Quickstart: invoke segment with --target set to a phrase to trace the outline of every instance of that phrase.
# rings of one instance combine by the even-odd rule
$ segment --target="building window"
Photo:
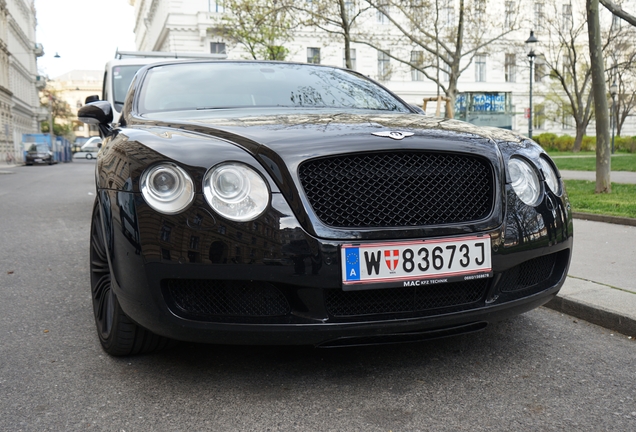
[[[380,24],[388,24],[389,20],[387,16],[389,13],[389,6],[387,5],[379,5],[377,11],[377,22]]]
[[[345,0],[345,9],[347,17],[347,19],[351,19],[355,13],[355,6],[353,0]]]
[[[219,233],[222,234],[226,234],[226,227],[223,225],[219,225],[218,230]]]
[[[449,82],[450,77],[450,73],[451,69],[449,65],[443,61],[440,65],[441,73],[442,80],[445,82]]]
[[[208,0],[209,12],[220,13],[224,12],[223,0]]]
[[[308,47],[307,50],[307,63],[318,64],[320,64],[321,59],[320,56],[320,48],[312,47]]]
[[[351,49],[349,50],[350,56],[351,66],[351,70],[356,70],[356,49]],[[343,68],[346,68],[346,52],[343,48]]]
[[[479,54],[475,56],[475,82],[486,82],[486,55]]]
[[[562,128],[565,129],[569,129],[574,127],[573,122],[573,118],[570,111],[570,107],[568,105],[564,104],[563,104],[561,108],[561,118]]]
[[[213,54],[226,54],[226,43],[212,42],[210,45],[210,52]]]
[[[170,242],[171,238],[171,232],[172,228],[169,226],[164,224],[161,229],[160,234],[160,240],[164,242]]]
[[[534,26],[535,30],[539,32],[543,30],[544,22],[545,22],[544,9],[544,3],[540,2],[535,2],[534,7]]]
[[[562,31],[564,32],[568,32],[572,29],[573,25],[572,9],[572,5],[570,4],[563,4],[562,7]]]
[[[378,51],[378,79],[382,81],[386,81],[390,79],[391,73],[391,69],[389,51],[386,52]]]
[[[505,2],[504,21],[504,26],[506,30],[512,29],[514,25],[515,19],[515,2],[511,1],[507,1]]]
[[[534,61],[534,81],[537,82],[542,82],[544,77],[545,77],[546,72],[545,71],[546,69],[545,60],[546,59],[541,56],[537,56]]]
[[[197,250],[199,249],[199,245],[200,239],[198,236],[191,236],[190,241],[190,246],[189,244],[190,249]]]
[[[505,82],[516,82],[516,54],[505,54]]]
[[[534,129],[540,130],[545,128],[545,106],[542,104],[536,104],[534,107],[533,121],[534,125]]]
[[[571,66],[570,57],[567,55],[563,55],[562,58],[562,77],[566,77],[571,75]]]
[[[621,27],[621,23],[622,19],[619,17],[615,15],[612,15],[612,22],[611,29],[614,31],[618,31]]]
[[[452,28],[455,24],[455,13],[454,9],[453,0],[446,0],[446,2],[442,9],[442,19],[444,20],[444,24],[446,28]]]
[[[474,12],[476,20],[480,20],[484,17],[486,10],[486,0],[475,0],[474,3]]]
[[[424,58],[424,51],[411,51],[411,58],[410,63],[414,66],[411,71],[412,81],[425,81],[425,75],[419,70],[414,67],[423,68]]]

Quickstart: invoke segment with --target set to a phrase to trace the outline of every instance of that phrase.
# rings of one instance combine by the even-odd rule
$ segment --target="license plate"
[[[42,159],[41,158],[37,158],[33,161],[38,162],[42,162]]]
[[[399,242],[346,244],[341,247],[343,290],[357,290],[395,286],[419,286],[492,277],[491,258],[491,240],[489,235]]]

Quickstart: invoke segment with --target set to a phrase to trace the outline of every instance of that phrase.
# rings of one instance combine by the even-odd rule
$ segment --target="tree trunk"
[[[582,141],[585,134],[586,133],[587,125],[579,124],[577,124],[575,130],[576,128],[575,138],[572,151],[575,152],[579,152],[581,149],[582,145]]]
[[[588,21],[589,45],[592,75],[596,121],[596,193],[611,193],[611,162],[609,128],[609,117],[605,82],[604,65],[599,17],[599,0],[586,0],[586,5]]]

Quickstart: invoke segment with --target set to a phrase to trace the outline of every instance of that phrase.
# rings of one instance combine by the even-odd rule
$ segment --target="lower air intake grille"
[[[504,272],[499,284],[501,292],[514,292],[526,289],[540,284],[548,280],[552,274],[557,261],[558,253],[554,253],[529,260],[518,265]]]
[[[492,210],[494,189],[492,169],[488,161],[471,155],[417,152],[391,152],[348,155],[310,160],[299,167],[299,177],[306,195],[316,215],[325,225],[348,228],[419,226],[477,221],[486,218]]]
[[[283,316],[289,314],[290,308],[286,298],[279,289],[269,284],[261,282],[237,281],[195,280],[170,279],[164,281],[165,293],[169,304],[177,315],[185,315],[189,317],[211,318],[216,316],[237,317],[266,317]]]
[[[392,313],[418,312],[453,307],[458,307],[462,309],[482,299],[489,284],[490,279],[483,279],[474,281],[458,282],[422,287],[411,287],[380,289],[357,291],[343,291],[339,289],[332,289],[326,290],[326,305],[328,313],[332,316],[340,317]]]

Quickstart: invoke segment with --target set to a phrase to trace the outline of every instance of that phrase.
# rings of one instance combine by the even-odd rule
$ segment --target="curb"
[[[573,217],[579,219],[616,224],[632,226],[636,226],[636,219],[623,217],[604,215],[593,214],[577,212],[573,212]]]
[[[554,310],[583,320],[628,336],[636,336],[636,320],[593,306],[561,297],[557,296],[543,306]]]

